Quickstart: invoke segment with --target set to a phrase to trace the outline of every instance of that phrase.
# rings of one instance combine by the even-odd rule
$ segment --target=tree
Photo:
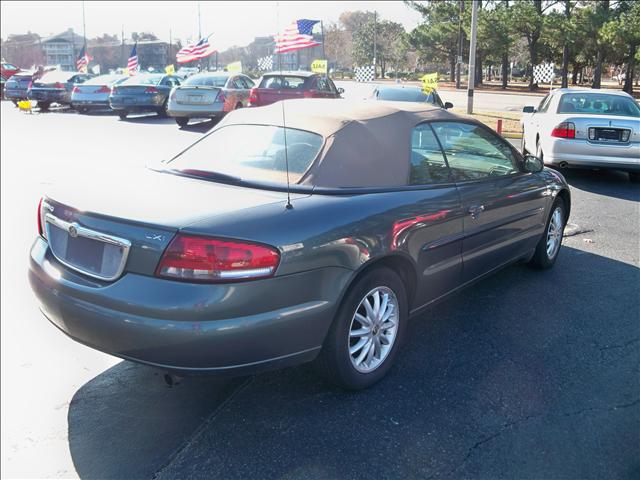
[[[353,64],[353,44],[352,33],[344,28],[335,23],[329,23],[324,29],[325,40],[324,38],[325,53],[328,60],[338,68],[351,68]]]
[[[514,43],[515,37],[511,20],[511,13],[508,0],[504,0],[494,4],[492,9],[486,9],[480,12],[478,23],[478,36],[484,52],[488,60],[492,62],[501,63],[502,88],[506,89],[508,81],[509,65],[509,53]]]
[[[376,67],[380,67],[381,76],[384,78],[388,64],[394,61],[397,56],[401,54],[402,40],[405,34],[404,27],[398,23],[386,20],[374,21],[374,19],[369,19],[356,30],[353,35],[353,57],[359,65],[370,63],[374,60],[374,52],[375,56]],[[374,47],[374,37],[375,39],[375,50]]]
[[[533,77],[533,67],[538,64],[538,42],[542,34],[543,22],[543,14],[544,10],[542,0],[520,0],[514,4],[511,16],[514,23],[514,30],[526,38],[528,48],[529,52],[530,68],[529,90],[534,90],[537,86]]]
[[[605,53],[605,42],[602,41],[602,36],[598,34],[598,46],[596,62],[592,88],[601,89],[601,81],[602,69]],[[595,17],[598,33],[602,28],[610,19],[610,4],[609,0],[601,0],[596,3],[595,13]]]
[[[640,54],[639,50],[640,42],[640,2],[620,2],[617,18],[611,19],[604,24],[601,30],[600,38],[603,42],[607,42],[614,50],[625,52],[626,76],[623,90],[629,94],[633,94],[633,79],[635,75],[635,62],[640,60]]]
[[[460,20],[460,5],[458,0],[445,0],[423,4],[415,1],[404,1],[407,5],[420,13],[424,21],[408,35],[407,41],[418,53],[422,61],[448,63],[450,68],[450,80],[455,82],[455,68],[458,49],[458,27]]]

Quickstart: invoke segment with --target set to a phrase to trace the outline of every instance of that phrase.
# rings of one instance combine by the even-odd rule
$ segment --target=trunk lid
[[[616,131],[625,130],[630,130],[629,142],[636,142],[640,141],[640,136],[639,132],[640,124],[640,119],[632,117],[603,115],[591,115],[559,114],[558,116],[561,121],[574,123],[576,132],[576,139],[589,140],[596,142],[601,141],[597,139],[602,137],[605,142],[604,137]],[[589,128],[597,129],[598,135],[593,138],[589,139]]]
[[[149,275],[153,275],[162,254],[177,231],[192,224],[206,219],[215,224],[215,217],[266,205],[279,202],[286,203],[286,193],[233,186],[142,169],[124,179],[119,175],[107,176],[101,175],[100,181],[93,184],[74,184],[69,187],[59,185],[51,188],[46,197],[46,203],[52,207],[48,212],[54,218],[47,222],[50,244],[56,257],[68,266],[90,276],[100,278],[101,267],[113,272],[118,270],[118,262],[123,258],[122,271]],[[85,239],[86,230],[130,242],[130,247],[121,250],[100,240]],[[68,230],[72,224],[77,230],[72,233]]]
[[[202,105],[211,104],[215,102],[221,92],[221,88],[217,87],[201,86],[189,86],[185,87],[178,87],[175,92],[176,97],[176,101],[178,104],[193,105]]]

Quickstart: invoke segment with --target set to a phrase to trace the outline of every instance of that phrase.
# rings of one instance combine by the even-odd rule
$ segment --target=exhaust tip
[[[566,168],[568,165],[569,164],[565,161],[563,161],[559,163],[559,167],[562,168]]]
[[[167,386],[172,387],[178,385],[180,382],[180,377],[167,373],[165,373],[163,377],[164,380],[167,385]]]

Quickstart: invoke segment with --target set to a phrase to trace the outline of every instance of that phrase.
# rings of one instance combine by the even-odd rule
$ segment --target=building
[[[4,61],[18,66],[23,69],[28,69],[44,63],[44,57],[42,53],[42,49],[40,43],[41,39],[39,35],[31,32],[25,34],[9,34],[6,40],[0,39],[1,55]]]
[[[59,65],[60,69],[64,71],[76,71],[76,58],[85,42],[85,38],[75,33],[70,27],[68,30],[62,33],[45,38],[41,41],[41,45],[44,55],[46,65]]]

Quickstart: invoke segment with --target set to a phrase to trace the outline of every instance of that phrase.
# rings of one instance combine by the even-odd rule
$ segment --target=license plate
[[[69,236],[67,240],[66,260],[73,265],[79,266],[83,269],[98,274],[101,270],[104,252],[104,243],[83,237],[73,237]]]
[[[202,103],[203,99],[203,95],[189,95],[188,97],[188,101],[191,103]]]
[[[134,104],[136,103],[136,99],[132,97],[125,97],[124,99],[124,103],[127,104]]]
[[[618,129],[612,129],[596,128],[596,138],[600,141],[605,141],[609,140],[620,141],[620,137],[621,131]]]

